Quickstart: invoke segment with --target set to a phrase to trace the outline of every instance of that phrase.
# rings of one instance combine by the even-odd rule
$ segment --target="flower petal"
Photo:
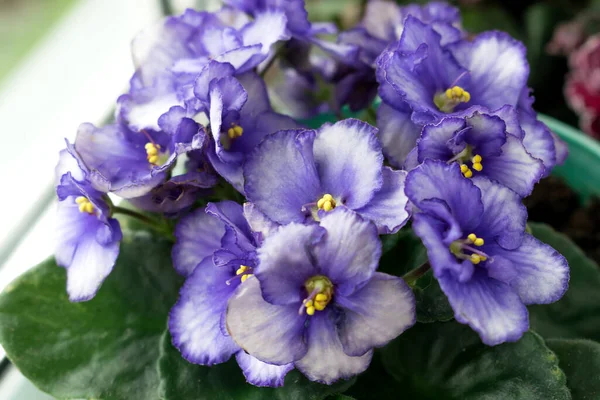
[[[266,363],[263,362],[241,350],[236,353],[236,359],[247,381],[254,386],[263,387],[282,387],[284,384],[285,375],[295,367],[292,363],[279,366]]]
[[[567,289],[570,275],[569,267],[565,258],[553,248],[530,235],[526,234],[520,247],[510,251],[499,248],[493,250],[494,254],[498,254],[512,262],[516,271],[516,276],[509,283],[517,292],[525,304],[548,304],[560,299]]]
[[[303,337],[306,315],[298,315],[298,304],[282,306],[272,305],[263,299],[259,282],[253,275],[238,287],[229,301],[226,320],[227,329],[232,337],[246,352],[264,362],[277,365],[285,365],[304,357],[308,347]]]
[[[502,154],[498,156],[494,156],[484,157],[483,163],[485,175],[508,187],[516,192],[523,197],[529,195],[533,189],[534,184],[537,183],[544,173],[544,166],[542,162],[529,154],[519,139],[511,135],[506,136],[507,141],[501,148]]]
[[[456,133],[466,128],[465,122],[463,118],[448,117],[435,124],[429,124],[424,126],[421,136],[417,144],[418,152],[418,161],[422,162],[427,159],[447,161],[455,156],[448,143],[455,137]]]
[[[195,364],[212,365],[227,361],[239,348],[231,338],[222,334],[220,328],[221,317],[227,307],[227,302],[236,287],[227,285],[226,281],[233,276],[232,270],[216,267],[212,262],[211,257],[207,257],[189,276],[181,290],[179,299],[170,312],[168,325],[172,336],[173,345],[180,351],[185,359]]]
[[[347,119],[331,125],[326,125],[320,128],[314,142],[314,157],[322,184],[323,190],[337,198],[341,198],[342,202],[348,207],[354,209],[364,206],[370,201],[376,191],[380,189],[382,184],[382,172],[383,156],[381,150],[381,145],[376,137],[377,129],[357,119]]]
[[[323,238],[324,230],[316,225],[305,225],[292,223],[280,228],[268,237],[258,251],[259,266],[256,272],[256,276],[261,284],[262,295],[265,300],[272,304],[284,305],[289,304],[295,304],[299,305],[306,295],[303,291],[305,281],[309,278],[316,275],[320,272],[313,263],[313,247]]]
[[[305,356],[296,362],[295,365],[299,370],[311,380],[326,384],[331,384],[340,379],[347,379],[366,370],[370,363],[373,352],[369,351],[363,355],[356,357],[349,356],[344,352],[342,344],[338,336],[335,321],[332,321],[332,312],[320,312],[310,317],[309,325],[307,335],[308,351]]]
[[[245,191],[247,199],[255,204],[268,217],[274,221],[283,224],[291,222],[303,222],[306,215],[302,208],[307,204],[314,202],[322,195],[312,150],[315,132],[308,130],[291,130],[277,132],[269,136],[248,156],[244,167]]]
[[[552,169],[556,165],[557,159],[555,141],[552,133],[544,123],[535,119],[535,117],[524,113],[520,113],[521,125],[525,135],[523,139],[523,144],[529,154],[543,162],[545,169],[545,176],[549,175]],[[562,151],[564,151],[561,148],[561,155],[564,155]]]
[[[321,241],[314,246],[314,255],[322,273],[328,277],[336,287],[336,291],[344,295],[349,295],[358,287],[369,279],[377,268],[381,254],[381,245],[375,225],[352,211],[342,207],[338,207],[325,215],[320,222],[321,227],[325,229],[326,233]]]
[[[345,353],[352,356],[361,356],[373,348],[383,346],[416,323],[415,299],[412,290],[401,278],[381,273],[375,273],[365,286],[358,290],[348,297],[340,296],[336,298],[336,304],[343,308],[344,312],[341,320],[338,324],[339,337]]]
[[[184,276],[189,276],[205,257],[212,256],[215,251],[221,248],[221,240],[225,232],[225,227],[224,223],[214,216],[206,213],[204,209],[198,209],[193,212],[180,219],[175,229],[176,242],[172,249],[172,255],[174,267],[177,272]]]
[[[377,112],[377,125],[379,129],[379,137],[381,141],[383,149],[383,153],[393,166],[399,168],[403,166],[409,152],[416,146],[417,140],[421,132],[421,126],[412,122],[411,118],[412,110],[398,111],[382,102]]]
[[[256,234],[260,234],[260,240],[257,240],[258,242],[262,242],[262,240],[276,231],[279,225],[271,220],[252,203],[246,202],[243,206],[243,212],[246,219],[252,231]]]
[[[477,332],[485,344],[492,346],[506,342],[513,342],[518,340],[529,327],[528,314],[527,309],[521,301],[517,293],[507,284],[487,277],[485,271],[479,269],[469,281],[461,283],[448,275],[440,276],[438,280],[454,311],[456,320],[461,323],[467,324]]]
[[[410,216],[408,199],[404,192],[405,180],[407,175],[406,171],[395,171],[388,167],[384,167],[382,171],[383,181],[382,188],[378,191],[367,205],[355,211],[362,216],[374,222],[378,229],[379,234],[385,234],[396,233],[406,223]]]
[[[280,10],[266,10],[260,13],[255,16],[254,21],[246,25],[241,31],[244,43],[247,47],[249,45],[262,44],[262,53],[269,54],[272,45],[281,40],[286,40],[290,38],[289,32],[286,30],[287,20],[285,13]]]
[[[488,243],[496,242],[505,249],[514,249],[520,245],[523,239],[527,217],[527,210],[521,201],[521,197],[515,192],[484,177],[475,177],[472,182],[482,191],[481,200],[483,203],[483,212],[478,217],[481,225],[473,230]]]

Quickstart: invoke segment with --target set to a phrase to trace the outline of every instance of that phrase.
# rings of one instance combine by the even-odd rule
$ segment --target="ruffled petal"
[[[467,127],[463,118],[448,117],[444,119],[437,124],[429,124],[424,126],[422,134],[417,145],[418,153],[418,161],[422,162],[427,159],[447,161],[454,157],[452,150],[448,144],[456,134]]]
[[[265,363],[241,350],[236,353],[236,359],[247,381],[254,386],[263,387],[282,387],[284,384],[284,379],[288,372],[295,368],[292,363],[279,366]]]
[[[440,161],[427,160],[422,164],[413,170],[407,175],[405,192],[411,201],[419,208],[424,208],[423,202],[430,199],[438,199],[446,203],[451,213],[460,224],[461,229],[468,232],[479,225],[480,217],[483,212],[483,205],[481,201],[481,192],[471,181],[463,176],[458,165],[454,163],[450,164]]]
[[[281,40],[288,40],[290,36],[287,30],[287,18],[284,12],[280,10],[267,10],[256,15],[253,22],[246,25],[241,31],[244,43],[244,45],[250,45],[261,44],[263,53],[268,54],[272,45]]]
[[[341,199],[342,203],[348,207],[354,209],[362,207],[370,201],[376,191],[380,189],[382,184],[382,172],[383,156],[381,150],[381,146],[376,136],[377,129],[361,121],[353,119],[347,119],[334,124],[324,126],[318,131],[314,144],[314,156],[323,190],[336,198]]]
[[[246,219],[252,231],[256,234],[260,235],[260,240],[256,240],[260,243],[262,243],[262,240],[276,231],[279,225],[271,220],[261,211],[252,203],[246,202],[243,206],[243,212]]]
[[[306,295],[303,291],[305,281],[312,276],[319,275],[320,271],[313,263],[313,247],[323,238],[324,230],[316,225],[305,225],[293,223],[280,228],[268,237],[258,251],[259,266],[256,271],[256,275],[261,284],[263,298],[270,303],[282,305],[295,304],[299,305]]]
[[[352,211],[342,207],[339,207],[325,214],[320,223],[321,227],[327,232],[321,241],[314,246],[314,255],[322,273],[330,279],[336,288],[336,292],[348,295],[370,278],[376,269],[381,255],[381,245],[375,225]]]
[[[494,31],[477,35],[473,42],[463,41],[454,46],[450,46],[457,61],[469,71],[471,78],[469,89],[471,96],[471,104],[480,104],[492,110],[500,108],[506,105],[516,106],[523,90],[526,85],[529,74],[529,68],[526,56],[526,47],[506,33]]]
[[[228,300],[234,290],[235,286],[226,285],[226,281],[232,277],[233,273],[230,269],[218,268],[212,262],[211,258],[207,257],[189,276],[181,290],[179,299],[172,309],[169,316],[169,330],[172,336],[173,345],[179,350],[184,358],[190,362],[203,365],[213,365],[227,361],[233,354],[240,350],[238,345],[228,336],[222,334],[220,327],[222,314],[226,311]]]
[[[213,80],[232,76],[236,73],[235,69],[230,63],[223,63],[215,61],[210,61],[202,70],[195,82],[193,90],[195,97],[204,104],[208,111],[209,95],[209,90],[210,84]]]
[[[521,201],[521,197],[515,192],[484,177],[476,177],[472,180],[481,191],[481,200],[483,203],[483,212],[477,216],[481,224],[473,230],[478,236],[484,238],[487,243],[497,243],[501,246],[507,249],[514,249],[521,245],[525,231],[525,227],[527,218],[527,210]]]
[[[213,80],[209,85],[210,113],[209,114],[211,130],[216,145],[220,142],[220,136],[222,128],[223,118],[227,112],[233,110],[238,112],[247,101],[248,95],[238,80],[233,77],[227,77]],[[220,154],[220,149],[217,149],[217,154]]]
[[[370,364],[373,352],[369,351],[361,356],[355,357],[350,356],[345,353],[341,342],[338,336],[335,321],[332,319],[333,315],[329,312],[318,312],[310,318],[307,335],[308,351],[305,356],[296,362],[295,365],[299,370],[311,380],[326,384],[331,384],[340,379],[348,379],[353,376],[365,371]]]
[[[545,176],[549,175],[552,169],[557,164],[557,157],[554,138],[552,133],[544,123],[535,119],[535,117],[521,112],[521,125],[525,135],[523,139],[523,144],[529,154],[543,162],[545,169]]]
[[[382,171],[383,182],[382,188],[378,191],[367,205],[355,211],[362,216],[374,222],[378,229],[379,234],[385,234],[396,233],[407,221],[410,216],[408,199],[404,192],[405,180],[407,175],[407,171],[395,171],[388,167],[384,167]]]
[[[382,102],[377,112],[377,125],[379,129],[379,137],[381,141],[384,155],[394,167],[400,168],[403,166],[409,152],[416,146],[417,140],[421,132],[421,126],[412,122],[411,117],[412,112],[410,109],[403,111],[398,111]]]
[[[508,135],[506,143],[501,148],[502,154],[498,156],[484,157],[483,163],[485,175],[510,188],[523,197],[529,195],[533,189],[534,184],[537,183],[544,173],[544,166],[541,161],[531,156],[526,150],[521,141],[512,135]]]
[[[177,272],[184,276],[189,276],[205,257],[212,256],[215,251],[221,248],[221,239],[225,233],[225,227],[224,223],[214,216],[206,213],[204,209],[198,209],[193,212],[180,219],[175,229],[176,242],[172,249],[172,255],[174,267]]]
[[[247,199],[253,203],[272,220],[281,224],[292,222],[303,222],[307,213],[302,209],[306,204],[316,202],[322,194],[312,151],[315,132],[308,130],[290,130],[278,132],[267,137],[247,158],[244,168],[245,191]]]
[[[338,325],[339,336],[345,353],[352,356],[361,356],[373,348],[383,346],[416,323],[415,300],[412,290],[401,278],[381,273],[375,273],[366,285],[348,297],[341,296],[336,298],[336,304],[343,308],[343,315]]]
[[[280,306],[270,304],[263,299],[259,282],[255,277],[252,276],[238,287],[229,301],[226,320],[227,329],[231,336],[246,352],[264,362],[276,365],[285,365],[304,357],[308,349],[304,336],[304,327],[307,316],[298,314],[299,304]]]
[[[458,322],[468,325],[477,332],[485,344],[492,346],[507,342],[516,342],[529,329],[529,322],[527,309],[519,297],[510,286],[502,282],[487,277],[485,271],[478,270],[469,281],[462,283],[447,275],[438,277],[439,284],[447,297],[455,313],[455,317]]]
[[[525,304],[548,304],[560,299],[567,289],[570,275],[569,267],[565,258],[553,248],[530,235],[526,234],[520,247],[510,251],[505,250],[499,247],[491,251],[513,262],[516,274],[510,283]]]

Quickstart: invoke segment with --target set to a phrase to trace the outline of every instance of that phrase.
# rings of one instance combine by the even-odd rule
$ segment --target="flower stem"
[[[426,273],[428,272],[430,268],[430,264],[428,260],[427,262],[405,274],[402,278],[406,283],[412,286],[416,281]]]
[[[140,213],[134,210],[117,206],[112,206],[112,214],[120,214],[129,216],[138,220],[170,240],[174,242],[174,238],[173,234],[168,227],[156,220]]]

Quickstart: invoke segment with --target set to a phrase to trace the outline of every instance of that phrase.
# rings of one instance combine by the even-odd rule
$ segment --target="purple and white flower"
[[[267,137],[249,156],[244,166],[245,192],[248,200],[272,220],[280,224],[318,220],[336,207],[349,208],[375,223],[380,233],[395,233],[404,225],[409,217],[407,206],[408,202],[404,192],[405,171],[396,171],[383,166],[383,157],[375,128],[359,120],[348,119],[332,124],[326,124],[317,131],[306,130],[281,131]]]
[[[88,174],[71,154],[72,149],[61,150],[59,162],[55,170],[56,180],[56,189],[58,197],[55,254],[57,264],[67,269],[67,290],[70,300],[74,302],[84,301],[92,299],[105,279],[113,269],[119,252],[119,245],[122,238],[122,232],[118,221],[110,216],[110,209],[104,198],[104,194],[94,189],[87,179]]]
[[[259,267],[254,276],[238,287],[229,301],[226,318],[226,326],[233,340],[253,356],[265,362],[280,366],[292,363],[311,380],[329,384],[340,379],[347,379],[366,370],[371,360],[373,348],[383,346],[415,323],[415,300],[412,291],[401,278],[375,272],[382,251],[376,227],[350,210],[338,208],[322,217],[319,225],[288,224],[268,236],[258,251]]]
[[[568,288],[569,269],[566,259],[550,246],[541,242],[525,232],[527,213],[518,194],[483,177],[464,178],[457,163],[448,164],[441,161],[426,160],[423,164],[411,171],[406,179],[406,193],[419,211],[413,215],[413,229],[425,245],[434,274],[454,310],[456,320],[472,327],[486,344],[495,345],[505,342],[517,341],[529,327],[527,304],[547,304],[559,300]]]
[[[187,279],[181,290],[179,299],[171,311],[169,318],[169,327],[174,345],[182,354],[185,359],[196,364],[213,365],[225,362],[234,354],[248,382],[258,386],[282,386],[286,375],[293,367],[292,363],[285,365],[272,365],[262,362],[247,354],[232,339],[225,329],[225,313],[228,301],[238,286],[245,285],[245,281],[256,272],[257,262],[255,237],[243,215],[242,206],[231,201],[224,201],[217,203],[211,203],[204,209],[197,210],[181,219],[175,230],[177,241],[172,252],[175,269]]]

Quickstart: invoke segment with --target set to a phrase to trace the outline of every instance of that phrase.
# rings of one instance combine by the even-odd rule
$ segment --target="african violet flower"
[[[566,259],[550,246],[541,242],[525,232],[527,213],[518,194],[483,177],[464,178],[458,165],[439,161],[428,160],[409,173],[406,182],[406,193],[419,211],[413,215],[413,229],[426,246],[430,264],[455,313],[456,320],[472,327],[487,345],[496,345],[505,342],[518,340],[529,327],[528,314],[526,305],[551,303],[559,299],[567,289],[569,278],[569,270]]]
[[[145,195],[160,184],[165,182],[179,155],[202,149],[206,136],[204,130],[193,119],[180,117],[177,125],[170,124],[168,119],[161,119],[164,130],[154,131],[147,130],[133,131],[121,124],[113,124],[100,128],[88,123],[82,124],[79,128],[74,146],[77,155],[82,163],[89,172],[89,180],[94,188],[103,192],[112,192],[124,198],[137,198]],[[195,185],[199,187],[209,187],[215,184],[215,179],[209,174],[203,175],[204,182],[199,180],[200,176],[195,174]],[[173,107],[167,116],[177,113],[180,107]]]
[[[261,13],[252,21],[242,13],[226,7],[214,13],[196,11],[188,9],[180,16],[167,18],[160,23],[140,33],[132,43],[132,52],[136,71],[131,80],[130,91],[119,98],[117,114],[122,122],[126,123],[134,130],[148,129],[158,130],[158,119],[173,106],[190,106],[187,102],[192,95],[192,90],[195,79],[209,61],[214,60],[231,63],[239,74],[251,70],[257,66],[269,56],[272,44],[280,40],[290,39],[286,27],[286,16],[282,13],[267,11]]]
[[[270,219],[280,224],[317,220],[333,209],[341,206],[348,208],[373,221],[381,233],[396,233],[408,220],[407,199],[404,193],[404,183],[406,172],[384,167],[380,144],[376,136],[377,129],[356,119],[348,119],[332,124],[326,124],[317,131],[309,130],[299,130],[281,131],[269,136],[249,155],[244,167],[245,191],[247,199],[254,204]]]
[[[243,187],[242,165],[248,153],[267,135],[279,130],[297,128],[298,124],[291,118],[272,111],[263,79],[253,72],[248,72],[236,77],[232,76],[235,71],[231,64],[211,62],[203,71],[196,81],[194,93],[199,104],[198,108],[206,111],[209,117],[210,131],[213,136],[207,152],[208,158],[216,171],[241,192]]]
[[[532,157],[526,150],[521,140],[522,131],[515,132],[518,136],[508,133],[506,124],[500,117],[476,112],[468,118],[447,117],[437,124],[425,125],[414,152],[408,157],[407,168],[412,169],[427,159],[440,160],[450,162],[458,162],[465,177],[470,178],[474,176],[485,176],[502,184],[513,190],[523,197],[530,194],[535,183],[542,177],[544,170],[542,162]]]
[[[212,365],[225,362],[234,354],[247,380],[256,386],[282,386],[286,373],[293,369],[293,365],[271,365],[262,362],[249,355],[236,344],[225,330],[225,313],[228,300],[238,286],[254,273],[257,266],[255,237],[244,218],[241,205],[230,201],[224,201],[217,203],[211,203],[204,209],[199,209],[180,220],[175,232],[177,240],[172,252],[175,269],[187,279],[180,293],[180,298],[171,311],[169,319],[169,329],[172,335],[174,346],[179,349],[185,359],[193,363],[205,365]]]
[[[379,93],[383,101],[389,108],[379,114],[378,125],[382,127],[382,140],[384,145],[393,147],[386,150],[386,154],[399,157],[391,160],[396,166],[401,166],[410,149],[410,144],[414,144],[423,125],[438,121],[449,116],[469,117],[476,111],[495,114],[506,106],[511,106],[525,135],[523,141],[528,153],[544,162],[547,174],[557,162],[555,139],[545,125],[537,120],[531,105],[532,101],[526,84],[529,72],[524,46],[507,34],[500,32],[489,32],[478,35],[473,41],[460,41],[442,46],[441,37],[434,28],[409,15],[405,22],[405,27],[401,39],[383,52],[377,60],[377,79],[380,84]],[[409,121],[417,126],[402,133],[394,127],[399,123],[408,125]],[[400,141],[393,140],[397,135],[409,135]],[[394,148],[398,142],[403,148]]]
[[[94,297],[103,281],[111,272],[119,253],[119,243],[122,238],[121,228],[117,220],[110,217],[109,207],[103,197],[103,193],[93,189],[87,178],[89,174],[81,168],[76,160],[70,153],[70,149],[61,151],[59,162],[55,171],[57,183],[56,189],[59,200],[57,208],[57,223],[55,256],[57,264],[67,269],[67,290],[70,300],[74,302],[89,300]]]
[[[381,245],[374,225],[350,210],[338,208],[323,216],[319,225],[305,225],[294,223],[281,227],[269,236],[258,250],[259,267],[254,276],[238,287],[229,301],[226,319],[226,326],[233,339],[251,355],[263,361],[277,365],[292,363],[311,380],[329,384],[341,378],[348,378],[365,370],[371,361],[373,347],[383,346],[415,323],[415,301],[412,291],[401,278],[376,272],[381,251]]]

